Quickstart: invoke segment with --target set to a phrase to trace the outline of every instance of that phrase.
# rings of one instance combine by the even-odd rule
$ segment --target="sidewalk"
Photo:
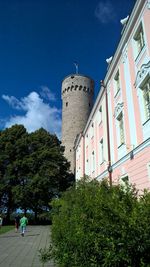
[[[43,265],[42,264],[39,260],[39,256],[38,258],[40,248],[48,247],[49,246],[50,236],[50,226],[28,226],[24,237],[21,236],[19,232],[15,234],[15,229],[11,231],[4,234],[0,235],[0,267],[52,267],[56,267],[53,262],[49,262]]]

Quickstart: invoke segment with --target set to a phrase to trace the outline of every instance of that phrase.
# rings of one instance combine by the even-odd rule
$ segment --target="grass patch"
[[[0,235],[4,233],[8,232],[13,229],[14,229],[14,226],[13,225],[10,225],[6,226],[2,226],[0,230]]]

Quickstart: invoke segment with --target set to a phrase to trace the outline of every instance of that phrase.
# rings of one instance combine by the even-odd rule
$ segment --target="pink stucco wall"
[[[150,189],[150,146],[144,145],[147,140],[144,140],[143,127],[141,118],[139,98],[138,97],[137,88],[135,88],[135,84],[137,73],[146,60],[150,59],[150,19],[150,8],[149,10],[145,4],[145,9],[141,15],[140,20],[137,16],[138,23],[134,23],[133,27],[135,33],[135,26],[142,21],[144,27],[146,43],[145,49],[138,61],[134,59],[133,42],[133,32],[130,28],[130,35],[124,44],[125,46],[127,43],[127,56],[129,79],[130,79],[132,102],[129,102],[129,96],[127,93],[128,88],[127,87],[125,72],[125,66],[122,60],[122,51],[121,51],[109,78],[106,82],[106,88],[109,83],[109,99],[112,106],[108,106],[109,116],[109,120],[111,120],[110,134],[110,138],[113,138],[113,150],[114,160],[111,164],[113,169],[112,176],[113,183],[118,183],[122,177],[128,175],[130,182],[135,185],[141,192],[145,188]],[[107,132],[106,113],[105,115],[105,119],[100,122],[98,118],[99,107],[105,102],[106,93],[100,99],[94,114],[91,118],[91,122],[86,130],[86,135],[88,132],[88,139],[84,134],[80,139],[77,163],[77,168],[80,168],[80,175],[83,176],[85,172],[85,161],[89,159],[89,173],[92,178],[100,177],[107,170],[108,164],[108,155],[105,154],[104,162],[100,162],[100,151],[99,149],[100,141],[103,137],[105,148],[107,145]],[[119,159],[118,152],[117,140],[116,119],[114,115],[116,105],[123,102],[123,108],[125,132],[125,154]],[[134,129],[137,140],[136,146],[133,151],[134,155],[133,159],[129,159],[128,154],[132,147],[127,148],[126,144],[131,144],[132,127],[130,119],[131,111],[135,114],[132,114],[134,119],[135,129]],[[121,84],[121,92],[115,96],[114,77],[117,69],[119,69]],[[91,156],[93,151],[95,156],[95,169],[93,172],[92,169]],[[89,134],[92,132],[91,127],[92,122],[94,126],[93,135]],[[106,106],[104,104],[103,114],[107,112]],[[132,104],[132,110],[130,107],[128,103]],[[108,153],[107,148],[104,153]],[[145,3],[143,0],[143,7]]]
[[[149,158],[148,155],[150,155],[150,147],[147,147],[142,151],[136,154],[133,159],[130,159],[120,165],[120,166],[113,170],[112,175],[113,181],[114,183],[118,183],[120,178],[127,175],[129,176],[129,181],[134,185],[140,190],[144,190],[146,188],[150,189],[150,179],[148,169]]]
[[[125,140],[126,144],[131,144],[130,136],[130,132],[129,127],[130,129],[129,122],[129,117],[130,115],[128,111],[127,103],[126,88],[126,83],[124,73],[125,72],[124,69],[124,65],[122,62],[120,65],[120,78],[122,82],[121,84],[122,86],[121,90],[122,92],[122,100],[124,104],[124,124],[125,130],[124,128],[125,132]]]
[[[149,27],[150,23],[150,9],[146,8],[144,11],[143,19],[144,23],[145,32],[147,44],[148,50],[147,49],[148,53],[148,56],[150,56],[150,35],[149,33],[150,29],[150,25]]]
[[[143,137],[141,121],[141,116],[139,107],[139,103],[137,94],[137,90],[136,90],[134,85],[135,83],[136,78],[135,67],[135,63],[133,54],[133,50],[130,43],[130,47],[129,45],[128,50],[129,69],[131,82],[132,88],[133,99],[134,99],[133,103],[135,119],[136,126],[137,132],[136,130],[137,136],[137,143],[139,144],[143,141]]]

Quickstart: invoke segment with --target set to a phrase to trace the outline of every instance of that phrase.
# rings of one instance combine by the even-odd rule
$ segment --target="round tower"
[[[94,81],[89,77],[77,74],[73,74],[68,76],[63,80],[62,85],[62,94],[61,92],[63,106],[62,107],[62,143],[65,147],[65,155],[68,160],[71,164],[71,170],[74,174],[75,164],[75,159],[74,146],[75,140],[78,134],[79,134],[83,131],[86,124],[93,105],[94,85]]]

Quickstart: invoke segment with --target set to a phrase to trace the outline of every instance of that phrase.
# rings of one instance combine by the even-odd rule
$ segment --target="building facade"
[[[130,183],[135,184],[138,189],[150,188],[150,25],[150,0],[137,0],[135,5],[129,18],[123,20],[123,26],[121,39],[114,55],[109,61],[108,70],[104,80],[101,84],[99,93],[88,120],[83,132],[79,136],[75,146],[76,156],[76,180],[80,179],[85,174],[93,178],[100,180],[107,177],[113,183],[123,183],[128,180]]]

